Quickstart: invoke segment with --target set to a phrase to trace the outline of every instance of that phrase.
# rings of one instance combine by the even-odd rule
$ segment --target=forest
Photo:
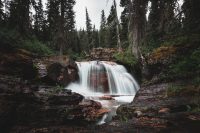
[[[44,0],[0,0],[0,132],[4,133],[39,133],[98,132],[131,132],[147,133],[162,132],[174,132],[181,133],[198,132],[200,128],[200,0],[120,0],[119,5],[123,10],[120,15],[118,12],[118,6],[116,0],[104,0],[107,2],[112,1],[108,17],[103,9],[99,15],[100,21],[100,27],[96,27],[91,19],[89,10],[85,6],[85,28],[79,28],[76,24],[76,14],[74,7],[79,0],[47,0],[44,6]],[[76,90],[79,86],[74,89],[70,84],[78,82],[83,84],[85,78],[89,88],[96,92],[101,92],[103,96],[87,99],[87,91]],[[125,96],[134,95],[132,99],[129,103],[118,101],[116,97]],[[124,72],[125,68],[131,76],[124,75],[124,83],[121,84],[119,72]],[[105,101],[109,101],[113,108],[108,108]],[[95,125],[100,121],[106,124]],[[88,66],[83,62],[90,62]],[[130,85],[134,88],[129,90]],[[119,108],[113,109],[116,105]],[[112,111],[117,115],[113,116]]]

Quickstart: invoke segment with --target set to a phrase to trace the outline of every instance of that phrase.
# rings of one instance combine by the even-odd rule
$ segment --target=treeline
[[[76,0],[47,0],[46,7],[44,9],[43,0],[38,0],[0,0],[0,36],[1,44],[7,45],[9,44],[20,48],[24,48],[33,52],[40,53],[52,53],[53,50],[57,54],[63,54],[63,52],[66,54],[85,54],[89,52],[92,48],[99,47],[116,47],[117,43],[116,33],[120,34],[116,30],[116,24],[119,24],[117,17],[116,10],[116,6],[115,1],[111,8],[111,12],[107,20],[105,16],[104,11],[102,11],[102,17],[101,28],[99,32],[95,26],[96,25],[92,25],[87,8],[86,11],[86,29],[81,29],[77,30],[75,24],[75,13],[73,8],[76,3]]]
[[[92,26],[88,11],[86,8],[86,29],[76,29],[75,22],[75,13],[73,8],[76,3],[76,0],[47,0],[46,9],[43,8],[42,0],[0,0],[0,37],[1,43],[7,44],[10,43],[21,43],[16,45],[21,47],[22,43],[24,47],[33,51],[32,49],[36,49],[36,51],[41,48],[44,49],[52,49],[48,51],[55,51],[60,54],[66,53],[69,54],[79,54],[86,53],[91,49],[97,47],[114,47],[127,49],[138,59],[142,58],[142,54],[160,46],[167,38],[179,35],[195,33],[199,33],[200,29],[200,4],[199,0],[183,0],[183,5],[179,4],[178,0],[120,0],[120,6],[124,8],[123,12],[117,15],[117,8],[115,0],[114,0],[110,10],[110,14],[106,17],[103,9],[101,13],[101,23],[98,31],[94,24]],[[120,20],[117,18],[120,14]],[[45,52],[43,49],[40,53]],[[35,48],[39,45],[38,49]],[[12,40],[18,40],[13,42]]]

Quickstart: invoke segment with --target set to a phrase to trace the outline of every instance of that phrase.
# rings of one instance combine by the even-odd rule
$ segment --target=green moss
[[[137,64],[137,60],[136,59],[133,55],[130,50],[126,50],[125,52],[121,52],[114,54],[114,57],[117,61],[122,63],[125,64],[132,66],[135,66],[133,65]]]

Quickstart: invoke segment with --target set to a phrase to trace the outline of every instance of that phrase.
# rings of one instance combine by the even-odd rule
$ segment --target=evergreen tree
[[[43,40],[44,38],[44,33],[45,29],[42,29],[46,27],[45,24],[44,12],[43,9],[42,0],[38,0],[37,5],[36,3],[35,10],[36,12],[34,16],[34,29],[35,35],[40,39],[38,40]]]
[[[185,18],[184,16],[183,23],[184,29],[186,32],[190,32],[199,33],[200,31],[200,12],[199,14],[200,10],[200,1],[198,0],[184,0],[184,2],[182,8]]]
[[[92,33],[92,44],[95,48],[99,47],[99,34],[97,29],[96,31],[95,25],[94,25]]]
[[[0,0],[0,24],[1,24],[4,18],[3,5],[3,4],[2,0]]]
[[[82,50],[85,54],[87,52],[88,48],[88,42],[87,44],[88,39],[86,31],[84,29],[80,29],[79,33],[78,34],[80,42],[80,46],[81,52]]]
[[[115,11],[115,7],[113,4],[111,7],[110,13],[107,19],[108,33],[108,38],[107,42],[109,43],[109,47],[113,47],[112,48],[117,46],[117,27],[116,16],[117,18]]]
[[[76,4],[75,0],[67,0],[65,4],[66,4],[65,11],[66,9],[65,18],[65,29],[68,31],[74,31],[75,29],[75,13],[73,9],[74,5]]]
[[[109,44],[106,44],[106,38],[107,30],[106,19],[104,10],[102,10],[101,13],[101,18],[100,29],[99,33],[100,47],[105,47]]]
[[[75,29],[75,13],[73,9],[74,6],[76,2],[74,1],[76,0],[68,0],[64,3],[66,4],[65,7],[66,5],[65,10],[65,30],[67,41],[68,48],[67,46],[68,49],[69,47],[72,48],[72,51],[76,51],[78,50],[77,37],[78,39],[77,35],[77,31]]]
[[[92,45],[92,26],[91,21],[89,17],[89,15],[86,7],[86,26],[87,36],[88,42],[87,40],[88,43],[88,47],[87,49],[88,51],[95,46]]]
[[[122,42],[122,46],[123,48],[127,48],[129,46],[128,37],[128,29],[129,17],[130,13],[129,8],[129,1],[131,0],[121,0],[120,2],[120,6],[124,8],[124,9],[121,14],[121,28],[122,26],[120,36]]]
[[[131,9],[130,9],[131,14],[131,18],[129,24],[130,22],[129,29],[129,39],[132,50],[132,52],[135,57],[135,58],[139,60],[141,58],[140,47],[145,36],[146,20],[146,14],[147,10],[148,0],[132,0],[134,1],[130,2]]]
[[[30,12],[31,0],[14,0],[10,2],[10,8],[9,10],[10,14],[9,19],[9,23],[12,29],[13,28],[14,28],[21,33],[21,34],[26,35],[29,33],[30,33],[31,26],[30,15],[29,17]]]
[[[163,37],[164,36],[167,34],[173,34],[177,32],[173,31],[172,33],[172,28],[173,28],[175,24],[174,22],[176,22],[175,19],[174,13],[175,7],[177,0],[151,0],[150,14],[149,15],[147,27],[147,41],[149,44],[147,45],[156,45],[154,46],[149,46],[152,47],[158,47],[157,45],[159,44]]]
[[[117,5],[115,0],[114,1],[115,15],[116,27],[117,41],[117,46],[119,51],[121,51],[121,47],[122,49],[121,45],[120,32],[120,26],[117,13]]]
[[[47,23],[48,31],[47,29],[48,33],[48,39],[50,42],[50,47],[54,49],[56,48],[56,44],[55,40],[56,32],[58,31],[58,27],[59,13],[59,4],[58,0],[48,0],[47,3]]]

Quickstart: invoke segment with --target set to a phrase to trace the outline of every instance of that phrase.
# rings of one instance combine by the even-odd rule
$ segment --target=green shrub
[[[24,40],[21,46],[19,47],[25,49],[34,53],[36,53],[40,55],[52,55],[53,53],[53,51],[44,44],[39,41],[36,39],[31,39],[27,40]]]
[[[1,28],[0,33],[0,43],[1,41],[0,45],[3,47],[9,47],[7,46],[15,48],[21,44],[22,42],[22,38],[19,33],[14,30],[10,30],[3,28]]]
[[[36,38],[32,37],[24,37],[20,35],[20,33],[14,30],[10,30],[6,28],[2,28],[0,31],[0,46],[4,48],[8,47],[15,48],[24,49],[37,54],[42,55],[48,55],[53,54],[53,51],[44,44],[37,40]]]
[[[185,56],[182,57],[177,60],[174,64],[170,65],[170,73],[173,74],[179,75],[182,76],[187,75],[189,73],[193,72],[197,73],[196,72],[198,73],[200,70],[200,48],[195,50],[194,50],[191,55]],[[192,72],[191,70],[192,68]]]
[[[118,61],[122,63],[127,64],[133,66],[138,63],[137,62],[137,61],[133,54],[132,54],[130,50],[126,50],[125,52],[121,52],[114,54],[114,58]]]

